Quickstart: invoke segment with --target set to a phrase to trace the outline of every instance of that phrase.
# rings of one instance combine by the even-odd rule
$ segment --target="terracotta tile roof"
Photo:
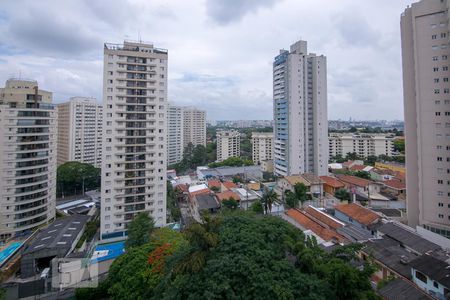
[[[399,190],[405,190],[406,188],[406,184],[398,180],[393,179],[389,180],[383,181],[383,184],[388,187],[391,188]]]
[[[220,188],[221,186],[221,182],[218,180],[211,180],[207,182],[207,184],[209,188],[214,187]]]
[[[320,176],[320,179],[326,184],[334,188],[341,188],[345,186],[345,185],[336,178],[329,176]]]
[[[233,188],[237,188],[237,185],[232,182],[228,181],[224,182],[222,184],[225,188],[229,189]]]
[[[321,222],[331,228],[335,230],[344,226],[345,225],[341,223],[325,213],[318,210],[310,206],[308,206],[305,210],[305,211],[309,216],[318,221]]]
[[[402,181],[405,181],[406,178],[405,173],[401,172],[396,172],[395,177],[396,178]]]
[[[343,167],[347,167],[351,166],[354,162],[352,161],[347,161],[343,163],[342,164]]]
[[[362,165],[354,165],[349,168],[349,169],[353,171],[362,171],[368,166]]]
[[[210,193],[211,191],[208,189],[200,189],[202,190],[198,190],[190,193],[191,198],[192,197],[200,194]]]
[[[216,195],[219,200],[219,201],[228,200],[231,198],[232,198],[237,201],[240,201],[240,196],[236,193],[232,191],[224,191],[226,192],[218,193]]]
[[[284,213],[291,218],[296,222],[303,227],[312,231],[321,238],[326,241],[336,240],[340,242],[344,242],[347,240],[338,233],[330,229],[324,227],[300,211],[296,209],[290,209]]]
[[[177,185],[175,189],[181,192],[188,192],[188,186],[183,184],[179,184],[181,185]]]
[[[337,178],[345,184],[348,185],[353,185],[363,187],[365,187],[369,185],[371,181],[359,177],[348,175],[337,175]]]
[[[257,183],[248,183],[247,186],[249,189],[257,191],[261,189],[261,186],[259,182],[255,182]]]
[[[308,182],[307,182],[299,175],[294,175],[290,176],[285,176],[284,179],[288,181],[288,183],[292,185],[293,186],[298,183],[302,183],[308,186],[309,186]]]
[[[320,179],[317,175],[310,173],[305,173],[300,176],[308,182],[308,183],[313,184],[318,184],[322,183]]]
[[[379,215],[372,211],[358,204],[354,203],[349,203],[351,204],[341,204],[336,206],[335,208],[336,210],[341,212],[354,220],[355,220],[360,223],[366,225],[370,225],[374,223],[381,218]]]

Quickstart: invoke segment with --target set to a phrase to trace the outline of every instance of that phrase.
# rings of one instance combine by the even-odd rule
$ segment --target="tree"
[[[234,209],[238,208],[238,202],[232,197],[228,198],[230,199],[224,200],[223,199],[222,204],[225,208],[230,209]]]
[[[87,190],[98,189],[100,186],[100,169],[96,168],[92,165],[86,163],[82,163],[74,161],[64,163],[57,168],[57,196],[67,196],[79,194],[83,194]]]
[[[139,212],[129,224],[128,229],[128,238],[126,241],[126,250],[131,248],[140,246],[145,244],[149,242],[151,234],[154,228],[154,223],[152,217],[146,212]]]
[[[404,153],[405,149],[405,140],[403,139],[396,139],[396,141],[395,139],[393,143],[394,147],[394,150],[400,152],[400,153]]]
[[[271,212],[273,203],[278,200],[278,194],[272,189],[268,189],[267,186],[264,190],[263,197],[262,195],[261,201],[264,207],[265,214],[267,214]]]
[[[179,207],[178,207],[176,195],[172,185],[170,181],[167,181],[167,196],[166,207],[168,212],[170,212],[170,219],[172,219],[168,221],[172,221],[176,222],[180,220],[181,218],[181,212]]]
[[[249,209],[257,214],[263,214],[264,212],[264,208],[261,202],[261,201],[258,200],[256,201],[255,202],[251,204]]]
[[[343,201],[348,201],[350,200],[350,196],[349,192],[345,189],[341,188],[342,189],[338,189],[335,193],[335,197],[340,200]]]
[[[301,202],[301,203],[303,207],[303,203],[307,200],[307,194],[308,188],[302,183],[296,183],[294,186],[294,193],[297,199]]]
[[[294,193],[289,190],[288,189],[285,193],[286,204],[290,207],[293,208],[297,208],[299,203],[299,200]]]
[[[359,160],[360,158],[356,152],[350,152],[346,154],[346,160]]]
[[[239,176],[233,176],[232,181],[233,183],[237,184],[242,182],[242,178]]]
[[[367,157],[365,161],[365,164],[373,166],[373,164],[374,166],[376,161],[377,163],[377,156],[373,155],[371,155]]]
[[[366,171],[357,171],[353,173],[353,175],[361,178],[370,180],[371,178],[370,173]]]

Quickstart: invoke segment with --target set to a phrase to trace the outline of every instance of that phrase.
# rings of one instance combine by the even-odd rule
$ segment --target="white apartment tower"
[[[183,140],[184,148],[191,142],[193,146],[200,145],[206,146],[206,111],[198,109],[194,107],[183,107],[183,115],[184,113],[183,119],[184,127],[183,125],[184,135]]]
[[[156,226],[163,226],[166,222],[166,191],[167,135],[166,131],[168,50],[156,48],[150,44],[129,42],[122,44],[105,44],[104,49],[103,112],[102,167],[101,200],[101,239],[113,238],[118,239],[125,238],[128,225],[135,215],[141,212],[148,212],[153,218]]]
[[[233,157],[240,157],[240,133],[237,131],[231,130],[229,131],[217,131],[216,137],[217,139],[217,161],[220,162],[228,158]]]
[[[450,86],[449,17],[448,11],[450,2],[446,0],[422,0],[409,6],[401,16],[401,30],[403,74],[404,108],[405,119],[407,206],[408,224],[413,227],[420,226],[450,238]]]
[[[259,165],[262,161],[269,160],[273,159],[272,153],[273,143],[273,132],[252,132],[252,159],[254,163]]]
[[[57,160],[58,166],[68,161],[76,161],[93,165],[98,168],[101,168],[102,144],[102,105],[98,104],[95,98],[81,97],[73,97],[67,102],[57,105],[58,117]]]
[[[308,172],[318,175],[326,175],[328,163],[328,133],[327,110],[327,71],[326,56],[317,56],[312,53],[307,54],[307,42],[301,40],[290,46],[290,51],[281,50],[279,55],[275,57],[273,65],[274,128],[274,173],[279,176],[284,176]]]
[[[37,227],[49,221],[55,217],[56,184],[56,162],[57,114],[52,102],[52,92],[40,90],[36,81],[16,79],[11,79],[6,82],[5,87],[0,89],[0,237],[2,241],[14,235]]]
[[[184,115],[182,107],[169,104],[167,114],[167,145],[167,164],[172,165],[178,163],[182,160],[184,147],[183,140],[183,125],[184,127],[183,117]]]
[[[394,147],[395,135],[391,134],[387,134],[345,133],[329,133],[329,156],[332,157],[338,155],[345,157],[348,153],[356,153],[358,156],[363,157],[384,155],[392,157],[396,155]]]

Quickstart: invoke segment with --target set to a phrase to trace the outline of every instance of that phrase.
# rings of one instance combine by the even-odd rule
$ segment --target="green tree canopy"
[[[350,200],[350,196],[349,192],[345,189],[341,188],[342,189],[338,189],[335,193],[335,197],[342,201],[348,201]]]
[[[149,242],[151,234],[154,228],[154,223],[152,217],[146,212],[139,212],[134,218],[128,225],[128,238],[126,241],[126,247],[127,249],[135,247],[141,246]]]
[[[74,161],[64,163],[57,168],[57,196],[67,196],[79,194],[83,194],[83,187],[85,191],[100,188],[100,169],[95,167],[90,164],[78,162]]]

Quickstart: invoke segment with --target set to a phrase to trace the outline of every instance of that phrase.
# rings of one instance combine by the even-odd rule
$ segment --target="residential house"
[[[219,193],[216,193],[216,196],[220,203],[225,200],[228,200],[233,199],[236,201],[240,201],[241,199],[241,198],[238,194],[233,191],[229,190]]]
[[[340,189],[345,188],[345,185],[340,181],[337,178],[329,176],[320,176],[320,178],[323,183],[323,189],[324,193],[326,193],[330,194],[334,196],[335,192]]]
[[[383,182],[384,188],[384,192],[389,194],[398,199],[402,200],[406,200],[406,184],[403,182],[393,179],[389,180],[387,180]]]
[[[221,192],[227,191],[238,187],[236,184],[230,181],[225,181],[221,183]]]
[[[335,217],[340,220],[346,223],[352,224],[356,227],[360,228],[374,235],[373,226],[374,225],[381,221],[381,216],[367,208],[364,207],[359,204],[355,203],[348,204],[340,204],[335,207]]]
[[[429,255],[425,254],[410,263],[411,269],[412,281],[420,288],[436,299],[447,299],[450,295],[450,265],[444,261],[434,257],[433,255]]]

